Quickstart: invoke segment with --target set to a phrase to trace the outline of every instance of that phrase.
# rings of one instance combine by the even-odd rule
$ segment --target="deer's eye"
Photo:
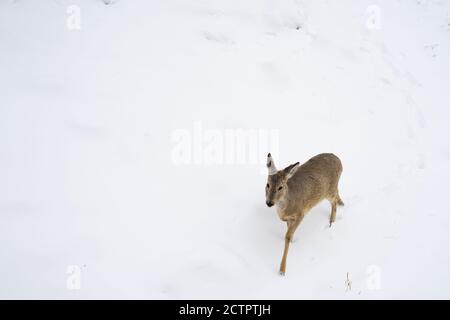
[[[282,186],[281,186],[277,189],[280,190],[284,187]]]
[[[269,188],[269,184],[266,184],[266,188]]]

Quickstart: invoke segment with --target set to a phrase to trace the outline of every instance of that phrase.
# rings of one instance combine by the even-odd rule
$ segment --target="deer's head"
[[[297,170],[299,166],[299,162],[291,165],[281,170],[277,170],[274,162],[272,158],[270,152],[267,157],[268,178],[265,190],[266,198],[266,202],[267,206],[271,207],[279,202],[285,195],[287,191],[287,183],[288,179],[294,175]]]

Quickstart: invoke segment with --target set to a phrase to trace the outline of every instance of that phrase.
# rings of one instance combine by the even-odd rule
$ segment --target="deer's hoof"
[[[281,271],[280,269],[279,274],[281,276],[285,276],[285,271]]]

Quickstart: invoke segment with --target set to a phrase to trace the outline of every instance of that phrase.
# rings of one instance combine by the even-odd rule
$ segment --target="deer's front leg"
[[[280,275],[285,275],[286,265],[287,256],[290,242],[291,242],[293,236],[295,231],[301,222],[303,218],[303,215],[299,215],[293,222],[288,223],[288,228],[285,237],[285,245],[282,259],[280,267]]]

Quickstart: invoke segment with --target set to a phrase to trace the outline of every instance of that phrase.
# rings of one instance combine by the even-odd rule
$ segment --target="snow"
[[[195,299],[351,299],[450,298],[450,213],[445,201],[450,175],[449,114],[450,89],[450,2],[441,0],[399,1],[329,1],[221,0],[205,1],[122,0],[106,5],[101,1],[65,1],[7,1],[0,2],[0,298],[78,299],[82,298]],[[328,229],[329,204],[324,202],[311,210],[298,229],[288,257],[286,277],[278,276],[286,226],[264,202],[264,160],[270,150],[279,168],[324,152],[333,152],[341,158],[344,168],[339,190],[346,205],[337,209],[337,222]],[[258,149],[258,163],[177,163],[174,158],[174,132],[192,132],[196,122],[213,136],[223,137],[226,130],[276,130],[280,144]],[[79,8],[79,30],[72,18]],[[345,290],[348,272],[352,290]]]

